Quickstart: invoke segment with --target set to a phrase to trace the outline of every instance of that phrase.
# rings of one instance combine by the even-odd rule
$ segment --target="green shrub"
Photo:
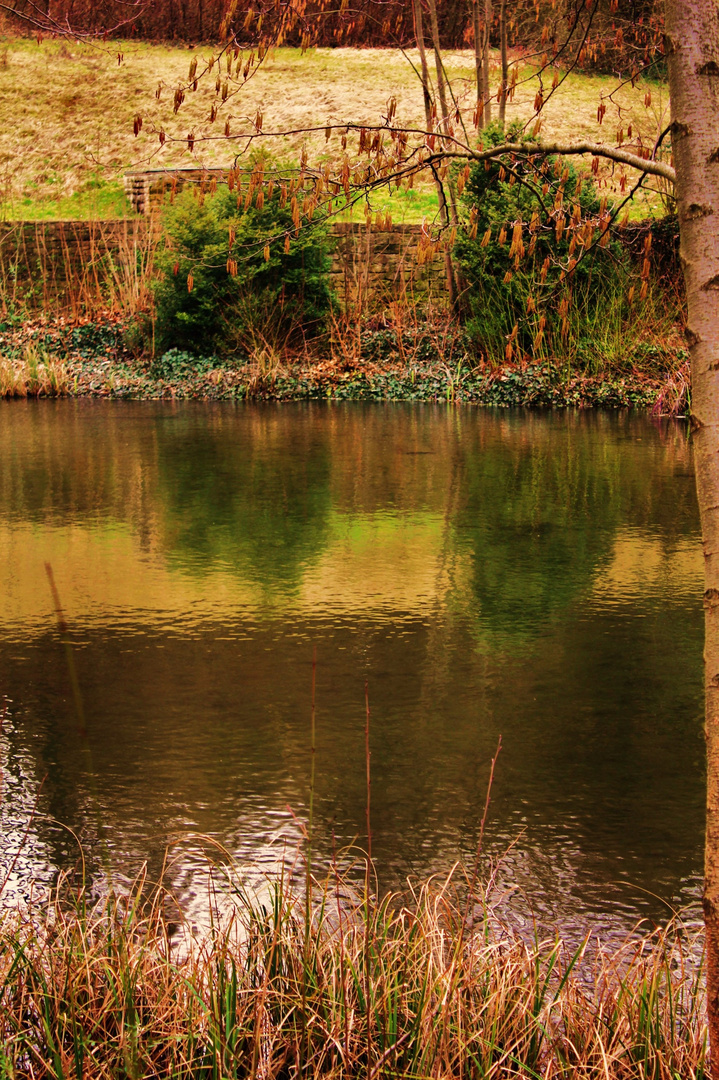
[[[262,209],[254,205],[245,211],[236,194],[224,188],[210,196],[188,187],[164,208],[163,221],[166,243],[158,258],[159,275],[154,288],[156,313],[155,340],[157,352],[172,348],[222,356],[250,356],[261,349],[280,349],[295,337],[320,327],[330,303],[328,233],[322,221],[295,233],[289,199],[284,206],[278,186],[269,198],[265,192]],[[290,236],[290,252],[285,252],[286,236]]]
[[[513,343],[512,353],[538,355],[556,360],[588,359],[584,346],[593,341],[598,323],[604,334],[621,333],[622,323],[629,313],[630,260],[620,244],[613,242],[602,248],[596,243],[584,257],[578,237],[588,219],[597,219],[602,209],[592,178],[580,178],[573,163],[549,157],[542,177],[526,162],[501,159],[473,166],[462,195],[464,224],[454,248],[467,286],[464,294],[468,335],[484,358],[496,362],[504,361],[509,341]],[[516,124],[505,133],[495,124],[482,133],[484,146],[523,139],[521,126]],[[566,223],[559,239],[553,214],[559,191]],[[514,228],[521,222],[523,251],[512,253]],[[582,222],[576,231],[568,227],[576,207]],[[571,274],[565,274],[571,254],[578,260]]]

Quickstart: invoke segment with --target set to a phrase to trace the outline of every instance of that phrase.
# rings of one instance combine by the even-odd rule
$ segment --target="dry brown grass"
[[[234,912],[200,938],[187,936],[175,947],[162,914],[165,899],[159,890],[147,895],[140,884],[128,897],[88,910],[88,895],[60,896],[49,908],[2,916],[0,923],[0,1074],[4,1077],[205,1077],[209,1078],[378,1077],[552,1080],[571,1077],[604,1080],[699,1080],[706,1076],[702,981],[692,943],[677,926],[611,950],[586,944],[572,954],[557,940],[527,943],[503,931],[479,895],[467,902],[467,879],[426,883],[408,906],[395,897],[365,901],[332,872],[325,883],[314,883],[311,907],[276,881],[253,899],[235,894]]]
[[[70,388],[69,378],[64,363],[29,344],[18,359],[0,358],[0,398],[55,397],[67,395]]]
[[[16,310],[20,306],[28,311],[40,309],[48,313],[62,312],[74,319],[87,316],[128,316],[147,311],[152,303],[151,282],[155,254],[160,238],[159,230],[144,220],[139,218],[129,222],[66,223],[55,235],[45,235],[43,227],[16,223],[5,231],[0,249],[0,311]]]
[[[222,136],[224,118],[229,117],[235,132],[262,110],[265,131],[287,131],[349,120],[377,122],[386,111],[388,97],[396,97],[399,122],[423,125],[423,108],[420,86],[409,61],[417,62],[416,55],[403,56],[398,50],[316,49],[302,55],[298,49],[274,50],[262,68],[225,107],[214,127],[207,120],[214,97],[214,79],[202,80],[196,93],[189,93],[177,117],[172,114],[172,94],[179,81],[186,79],[192,53],[186,48],[127,42],[97,48],[70,42],[45,42],[41,46],[25,40],[7,42],[7,66],[0,66],[0,198],[7,216],[23,211],[22,198],[40,202],[84,191],[91,211],[94,183],[116,181],[129,169],[173,165],[229,165],[239,147]],[[597,125],[597,102],[616,88],[614,78],[571,75],[547,106],[543,129],[545,136],[605,138],[614,141],[617,125],[617,109],[610,103],[602,126]],[[652,85],[652,106],[644,108],[645,83],[623,88],[618,98],[625,130],[630,123],[650,141],[664,125],[668,107],[666,92],[657,84]],[[466,118],[471,124],[471,56],[467,51],[448,54],[446,63]],[[324,153],[324,133],[308,139],[300,133],[265,140],[275,157],[296,159],[306,141],[311,152]],[[532,115],[536,79],[520,85],[507,119]],[[138,138],[133,135],[133,118],[140,113],[146,123]],[[161,149],[152,125],[164,128],[170,139]],[[187,149],[187,134],[197,136],[193,153]],[[210,47],[198,49],[198,57],[210,57]],[[154,96],[159,84],[164,88],[159,102]],[[212,142],[201,142],[202,135],[212,136]]]

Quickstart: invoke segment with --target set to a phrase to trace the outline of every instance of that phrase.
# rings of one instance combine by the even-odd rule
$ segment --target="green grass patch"
[[[336,219],[343,222],[364,222],[367,208],[374,214],[378,213],[385,215],[389,212],[395,224],[421,224],[424,220],[433,221],[439,214],[439,205],[436,191],[427,184],[408,190],[392,188],[384,188],[371,193],[355,202],[349,210],[343,210]]]
[[[0,204],[0,215],[3,220],[35,221],[54,220],[113,220],[133,215],[133,211],[122,184],[115,181],[100,181],[72,194],[54,199],[35,199],[28,195],[20,199],[8,201]]]

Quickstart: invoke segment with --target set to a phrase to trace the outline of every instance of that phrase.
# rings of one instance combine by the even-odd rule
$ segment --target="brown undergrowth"
[[[528,943],[506,931],[467,877],[457,872],[446,881],[432,880],[414,890],[410,904],[390,894],[378,900],[358,893],[333,870],[297,895],[280,879],[250,898],[228,880],[232,914],[212,919],[204,936],[172,935],[164,915],[166,896],[141,880],[128,895],[90,908],[88,894],[60,888],[52,903],[0,917],[0,1075],[7,1077],[213,1077],[285,1078],[300,1077],[434,1077],[631,1080],[699,1079],[707,1076],[702,967],[692,941],[677,924],[610,949],[586,942],[573,953],[556,938]]]
[[[138,219],[117,223],[96,220],[91,222],[55,222],[52,230],[16,223],[3,227],[0,249],[0,311],[4,315],[21,312],[60,316],[75,321],[88,318],[119,317],[138,317],[150,309],[155,256],[161,236],[154,222]]]

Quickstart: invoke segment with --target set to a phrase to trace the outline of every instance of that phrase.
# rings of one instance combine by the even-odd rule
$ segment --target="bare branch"
[[[606,144],[587,142],[570,143],[554,142],[524,142],[522,143],[507,143],[479,151],[469,151],[469,155],[476,161],[486,161],[505,154],[513,154],[525,156],[545,156],[550,155],[573,156],[589,154],[624,164],[647,174],[659,176],[674,183],[676,174],[673,167],[663,162],[650,158],[645,158],[617,147],[612,147]],[[457,157],[468,156],[459,152],[451,155]]]

